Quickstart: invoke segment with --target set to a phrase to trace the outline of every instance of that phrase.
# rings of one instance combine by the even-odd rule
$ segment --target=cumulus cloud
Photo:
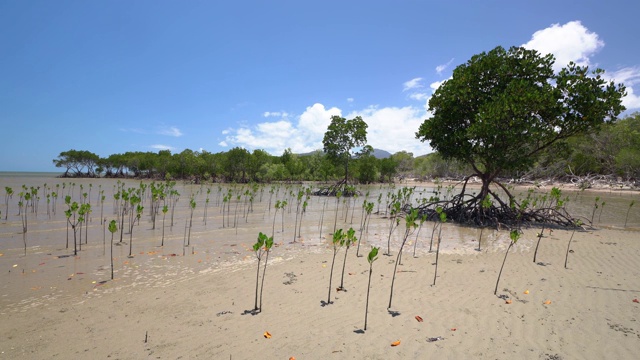
[[[613,72],[605,72],[604,77],[608,80],[612,80],[616,83],[623,83],[626,87],[627,95],[623,98],[622,103],[627,109],[636,109],[640,108],[640,95],[634,93],[633,85],[640,83],[640,67],[626,67]]]
[[[450,66],[454,59],[455,58],[451,58],[446,64],[439,65],[436,67],[436,71],[438,75],[442,75],[440,74]]]
[[[554,66],[554,70],[558,71],[572,61],[579,65],[584,66],[590,65],[590,57],[592,56],[604,46],[604,42],[600,40],[597,34],[590,31],[578,21],[572,21],[563,25],[557,24],[553,24],[549,27],[535,32],[530,40],[521,46],[530,49],[534,49],[545,55],[550,53],[554,55],[556,60]]]
[[[159,134],[169,136],[177,137],[181,137],[183,134],[177,127],[172,126],[170,127],[161,128],[158,132]]]
[[[427,117],[427,115],[424,109],[411,106],[404,107],[383,107],[385,108],[372,107],[362,110],[353,112],[348,114],[347,118],[352,118],[356,116],[362,116],[363,120],[368,124],[368,144],[376,148],[385,150],[393,153],[404,150],[412,153],[416,156],[425,154],[432,151],[428,145],[415,139],[415,133],[421,124]]]
[[[317,103],[305,109],[295,122],[288,120],[282,120],[270,122],[263,122],[251,127],[246,126],[233,129],[219,145],[224,146],[239,146],[249,149],[263,149],[274,155],[282,154],[286,148],[291,148],[294,153],[304,153],[323,148],[322,140],[333,115],[343,116],[341,109],[335,107],[327,108],[322,104]],[[409,106],[402,108],[392,107],[382,108],[372,107],[349,113],[345,118],[350,119],[360,115],[368,125],[368,143],[372,146],[392,152],[407,150],[417,155],[430,152],[429,147],[415,139],[415,133],[426,116],[424,109]]]
[[[530,41],[522,45],[527,48],[536,50],[543,54],[552,53],[556,59],[553,70],[558,71],[572,61],[581,66],[589,66],[594,65],[591,59],[605,44],[596,33],[590,31],[579,21],[572,21],[563,25],[557,24],[553,24],[549,27],[535,32]],[[636,67],[626,67],[613,72],[606,72],[605,77],[618,83],[623,82],[627,88],[627,94],[623,99],[623,104],[629,109],[635,109],[640,108],[640,96],[634,92],[633,86],[640,82],[640,68]]]
[[[297,118],[297,123],[287,119],[269,122],[263,122],[253,126],[241,126],[235,129],[228,129],[223,143],[227,146],[240,146],[249,149],[263,149],[274,155],[280,155],[286,148],[291,148],[294,153],[310,152],[322,148],[322,140],[332,115],[341,115],[340,109],[334,107],[327,109],[321,104],[317,103],[309,107]]]
[[[421,85],[422,78],[418,77],[405,82],[403,85],[403,92],[406,91],[423,87],[422,83]]]

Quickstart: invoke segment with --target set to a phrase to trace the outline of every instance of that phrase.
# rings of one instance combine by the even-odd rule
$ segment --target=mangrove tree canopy
[[[503,171],[523,171],[533,166],[541,151],[555,143],[575,135],[598,131],[604,123],[615,121],[624,108],[621,103],[626,88],[621,84],[617,85],[603,78],[604,70],[598,69],[590,72],[588,68],[571,63],[557,74],[553,72],[554,57],[520,47],[505,48],[497,47],[491,51],[473,56],[468,62],[457,67],[453,72],[452,78],[444,82],[435,92],[429,102],[429,111],[434,115],[423,122],[416,133],[416,138],[425,141],[445,159],[454,159],[470,165],[473,170],[473,174],[482,180],[482,190],[472,195],[465,194],[466,182],[461,194],[444,205],[448,217],[461,222],[472,222],[483,225],[511,224],[521,221],[547,221],[565,224],[571,220],[554,220],[549,217],[528,219],[526,209],[516,202],[503,186],[509,199],[502,199],[489,187]],[[487,205],[497,200],[498,205]]]

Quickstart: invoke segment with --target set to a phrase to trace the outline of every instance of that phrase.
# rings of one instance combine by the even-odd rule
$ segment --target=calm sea
[[[0,171],[0,178],[5,178],[3,177],[10,178],[22,177],[31,178],[56,178],[62,175],[64,172],[14,172]]]

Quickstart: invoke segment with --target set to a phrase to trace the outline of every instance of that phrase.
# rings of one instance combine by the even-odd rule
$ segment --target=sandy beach
[[[538,359],[635,359],[640,345],[640,245],[640,211],[634,206],[625,229],[622,224],[630,200],[639,198],[637,193],[610,194],[596,226],[574,233],[566,270],[564,266],[566,247],[573,231],[560,229],[545,233],[533,263],[538,228],[528,228],[508,255],[496,296],[493,291],[509,240],[507,231],[484,230],[480,252],[476,250],[479,230],[446,223],[443,227],[437,279],[434,287],[435,253],[428,250],[433,223],[426,222],[418,236],[411,234],[396,275],[392,306],[388,309],[391,279],[404,228],[402,223],[392,236],[390,256],[385,255],[389,221],[383,214],[373,215],[368,234],[362,236],[361,256],[373,245],[383,247],[373,265],[367,329],[363,331],[369,263],[350,248],[345,268],[344,291],[338,291],[345,249],[339,251],[333,275],[331,304],[326,304],[332,255],[328,240],[334,227],[359,229],[362,198],[354,202],[351,214],[340,205],[335,217],[335,199],[311,197],[308,213],[303,218],[300,238],[294,238],[295,207],[283,217],[267,207],[267,193],[245,217],[236,217],[237,227],[222,227],[222,215],[213,193],[205,223],[203,208],[205,192],[201,186],[183,185],[175,226],[165,225],[165,245],[160,247],[161,222],[153,229],[146,213],[132,233],[134,257],[128,257],[129,235],[125,233],[123,244],[114,247],[115,280],[110,280],[110,235],[100,223],[99,208],[95,205],[88,233],[88,242],[75,257],[65,246],[66,224],[61,201],[55,214],[47,215],[41,201],[39,214],[31,214],[25,257],[19,216],[10,204],[9,220],[0,219],[0,359],[292,359],[411,359],[415,358]],[[251,247],[260,231],[270,234],[273,225],[276,230],[265,277],[262,312],[253,315],[257,261]],[[199,195],[189,247],[183,246],[189,193]],[[75,180],[100,184],[110,198],[112,180]],[[104,209],[104,218],[113,219],[110,199]],[[596,193],[581,193],[587,205]],[[322,237],[318,223],[323,218]]]

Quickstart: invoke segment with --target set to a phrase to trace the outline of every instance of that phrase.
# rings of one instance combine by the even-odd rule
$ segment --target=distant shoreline
[[[46,177],[59,178],[64,172],[54,172],[32,171],[0,171],[0,177]]]

